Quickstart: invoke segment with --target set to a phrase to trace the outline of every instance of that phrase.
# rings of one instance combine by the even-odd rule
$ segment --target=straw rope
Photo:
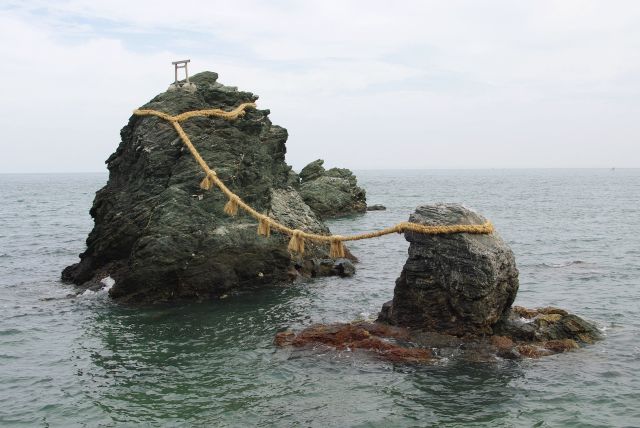
[[[402,233],[408,231],[430,235],[462,233],[479,234],[490,234],[495,230],[491,222],[477,225],[470,224],[452,225],[422,225],[410,222],[401,222],[392,226],[373,232],[345,236],[337,235],[321,235],[287,227],[274,219],[255,210],[229,189],[218,177],[215,171],[211,169],[195,147],[179,122],[195,117],[217,117],[229,120],[234,120],[244,115],[247,108],[255,108],[257,104],[248,102],[241,104],[233,110],[212,109],[192,111],[173,116],[163,112],[147,109],[139,109],[134,111],[134,115],[141,116],[156,116],[171,123],[179,136],[206,175],[199,185],[203,190],[208,190],[215,186],[227,197],[228,201],[224,208],[225,213],[233,216],[237,215],[239,208],[258,221],[257,234],[268,237],[273,229],[291,237],[288,247],[291,252],[303,254],[306,240],[330,244],[330,257],[335,258],[344,257],[345,251],[343,242],[370,239],[394,233]]]

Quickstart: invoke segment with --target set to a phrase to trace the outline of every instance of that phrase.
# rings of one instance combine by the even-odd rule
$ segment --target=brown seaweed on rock
[[[288,347],[313,349],[319,345],[336,350],[366,350],[385,360],[398,363],[423,363],[434,362],[441,358],[454,356],[461,360],[477,362],[492,362],[499,358],[506,359],[538,358],[579,349],[581,345],[589,344],[600,338],[600,334],[595,326],[561,309],[556,309],[565,313],[544,322],[544,327],[540,327],[533,323],[527,323],[534,328],[535,333],[530,339],[504,332],[502,334],[461,336],[395,326],[379,322],[362,322],[313,325],[298,332],[284,331],[276,334],[275,343],[278,347]],[[579,319],[581,326],[592,326],[588,331],[581,329],[574,334],[566,333],[566,324],[573,325]],[[526,309],[532,313],[540,313],[536,310]],[[557,331],[564,331],[565,335],[559,335]]]
[[[296,333],[289,331],[276,333],[275,342],[278,347],[291,346],[298,348],[322,345],[338,350],[362,350],[369,351],[383,359],[394,362],[417,363],[431,362],[433,355],[429,349],[401,345],[398,341],[409,339],[408,330],[378,323],[357,322],[359,323],[321,325],[314,325]]]
[[[517,293],[519,281],[514,255],[506,243],[495,233],[488,235],[459,234],[451,235],[423,235],[407,231],[404,236],[410,243],[408,259],[396,284],[393,300],[385,304],[376,323],[315,325],[297,333],[287,332],[279,333],[275,340],[278,346],[303,347],[320,344],[336,349],[367,349],[388,360],[399,362],[423,362],[452,357],[468,361],[490,362],[499,358],[506,359],[536,358],[575,350],[600,339],[601,335],[595,325],[560,308],[548,307],[532,309],[512,305]],[[483,224],[486,219],[459,204],[438,204],[418,207],[409,220],[419,224],[444,225],[467,224]]]

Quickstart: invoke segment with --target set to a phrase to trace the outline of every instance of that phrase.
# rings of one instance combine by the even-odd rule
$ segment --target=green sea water
[[[367,231],[405,220],[418,204],[437,202],[461,202],[490,218],[514,251],[520,271],[521,286],[516,303],[524,306],[559,305],[599,324],[606,340],[574,352],[536,360],[469,363],[453,357],[430,365],[394,364],[350,351],[311,350],[294,352],[273,346],[274,333],[287,328],[299,328],[313,323],[375,318],[383,302],[390,300],[409,245],[400,235],[353,243],[350,248],[361,259],[353,279],[325,278],[303,283],[269,287],[211,302],[142,309],[119,307],[103,292],[67,297],[75,289],[58,281],[61,269],[76,261],[92,224],[88,212],[95,192],[106,182],[106,174],[42,175],[0,175],[0,426],[224,426],[376,427],[431,426],[581,426],[640,426],[640,244],[636,234],[640,227],[640,170],[444,170],[440,171],[357,171],[359,182],[367,190],[369,203],[383,203],[389,209],[329,223],[335,233]]]

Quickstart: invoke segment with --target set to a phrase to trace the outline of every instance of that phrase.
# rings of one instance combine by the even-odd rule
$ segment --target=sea
[[[602,341],[575,351],[534,360],[470,362],[454,358],[422,365],[389,363],[365,353],[321,349],[299,352],[274,347],[274,334],[285,329],[299,329],[312,324],[374,319],[384,302],[392,299],[394,284],[406,259],[408,244],[400,234],[349,245],[360,261],[353,278],[322,278],[300,283],[265,287],[214,301],[143,308],[123,307],[109,300],[107,290],[77,294],[75,287],[59,282],[61,269],[77,261],[93,224],[88,212],[96,191],[106,183],[107,174],[38,174],[0,175],[0,427],[110,427],[114,426],[299,427],[635,427],[640,426],[640,169],[497,169],[493,170],[447,170],[355,171],[370,204],[384,204],[388,209],[328,222],[333,232],[343,234],[374,230],[406,219],[418,205],[439,202],[460,202],[490,219],[515,254],[520,274],[520,288],[515,304],[531,307],[557,305],[596,323],[605,335]]]

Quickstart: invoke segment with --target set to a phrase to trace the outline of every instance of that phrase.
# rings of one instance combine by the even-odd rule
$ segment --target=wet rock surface
[[[300,184],[300,193],[303,199],[319,217],[326,219],[361,213],[367,210],[365,189],[358,187],[356,177],[350,170],[341,168],[332,168],[327,170],[323,167],[324,161],[319,159],[305,166],[299,174]]]
[[[494,327],[494,333],[507,335],[517,340],[539,342],[560,342],[570,340],[578,343],[591,344],[597,340],[601,339],[601,334],[595,325],[579,317],[559,308],[548,307],[535,309],[529,309],[514,305]]]
[[[409,232],[404,235],[410,243],[408,259],[396,284],[393,300],[385,304],[376,322],[357,322],[344,324],[314,325],[299,332],[289,331],[278,333],[275,342],[277,346],[304,349],[316,349],[320,346],[337,350],[364,350],[376,356],[393,362],[414,363],[428,363],[451,358],[477,362],[490,362],[499,359],[537,358],[575,350],[603,338],[595,325],[560,308],[548,307],[532,309],[512,305],[518,289],[518,275],[513,254],[507,245],[495,232],[489,235],[458,234],[433,236]],[[419,207],[409,221],[427,225],[482,224],[487,220],[459,204],[439,204]]]
[[[256,235],[256,220],[246,216],[230,217],[222,212],[227,199],[215,188],[209,191],[200,190],[199,184],[204,175],[177,135],[171,124],[159,118],[132,116],[121,132],[121,144],[108,159],[109,179],[105,187],[98,191],[90,212],[96,224],[87,239],[87,250],[80,255],[80,262],[65,268],[62,278],[88,288],[108,276],[116,281],[110,292],[112,297],[125,301],[148,303],[182,298],[199,299],[221,296],[230,290],[290,280],[299,275],[339,274],[350,270],[334,266],[335,262],[327,259],[329,248],[308,243],[304,258],[292,257],[287,250],[288,237],[275,233],[268,238]],[[244,116],[234,121],[217,118],[191,118],[182,124],[195,146],[228,187],[260,212],[267,213],[288,226],[316,233],[329,233],[328,229],[317,215],[307,205],[294,187],[297,183],[296,175],[285,161],[287,130],[269,121],[269,110],[249,109]],[[193,110],[216,108],[230,110],[245,102],[256,101],[257,95],[219,84],[216,73],[204,72],[190,78],[198,89],[193,91],[176,90],[160,94],[142,107],[175,114]],[[310,260],[312,265],[330,264],[332,268],[304,271]]]
[[[386,210],[386,207],[384,205],[378,204],[373,204],[375,205],[371,205],[367,206],[367,211],[381,211]]]
[[[277,333],[275,340],[276,346],[310,350],[315,352],[354,350],[365,351],[378,358],[397,363],[432,363],[445,359],[453,359],[474,362],[491,362],[501,359],[517,360],[527,358],[538,358],[576,350],[583,346],[591,344],[603,337],[595,325],[558,308],[539,308],[530,311],[537,315],[522,321],[527,325],[531,326],[533,334],[529,337],[525,337],[512,331],[502,330],[495,334],[487,335],[469,333],[463,336],[448,334],[436,331],[393,326],[383,322],[360,322],[311,326],[298,332],[288,331]],[[555,314],[550,318],[546,312],[549,310],[562,311],[565,315]],[[518,311],[525,308],[517,307],[508,316],[519,317]]]
[[[392,302],[384,306],[379,320],[395,325],[436,331],[452,334],[483,334],[492,332],[492,327],[508,310],[515,298],[519,284],[515,259],[511,250],[496,232],[488,235],[460,233],[445,235],[429,235],[406,231],[405,238],[410,242],[408,259],[397,281]],[[421,205],[409,218],[409,222],[428,225],[484,224],[486,219],[473,211],[458,204]]]
[[[280,347],[291,346],[297,348],[304,348],[322,346],[335,350],[364,350],[380,358],[394,362],[417,363],[424,363],[432,360],[433,354],[429,349],[417,347],[409,343],[409,335],[407,330],[378,323],[359,322],[361,323],[322,325],[315,325],[305,329],[298,333],[287,331],[276,333],[275,344]]]

